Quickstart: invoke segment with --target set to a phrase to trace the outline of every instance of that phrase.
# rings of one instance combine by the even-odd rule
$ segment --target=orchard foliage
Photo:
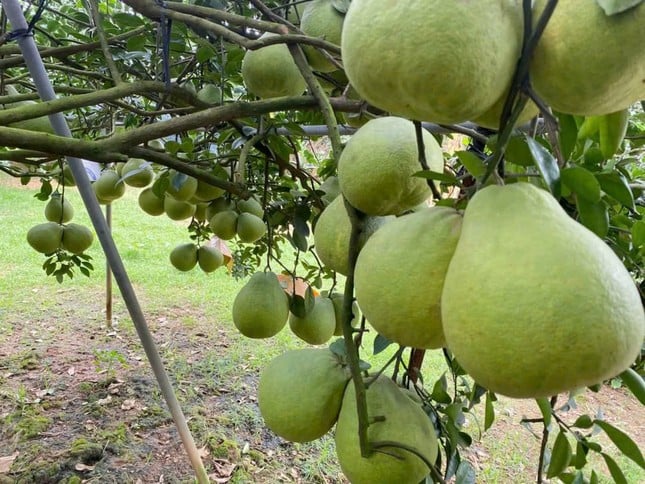
[[[312,72],[300,47],[327,49],[323,60],[341,67],[340,47],[298,31],[299,14],[284,1],[195,0],[188,3],[141,0],[48,1],[36,22],[33,34],[59,99],[44,103],[14,104],[39,99],[16,43],[5,42],[0,49],[0,147],[0,171],[24,181],[40,179],[41,187],[35,198],[43,203],[73,187],[64,156],[75,156],[117,171],[129,159],[141,160],[128,176],[154,169],[151,193],[160,199],[179,192],[192,178],[216,190],[227,218],[251,217],[245,201],[255,200],[261,208],[252,215],[263,220],[266,228],[233,243],[231,275],[242,278],[266,269],[304,280],[317,291],[333,290],[341,279],[316,256],[313,245],[313,226],[333,197],[330,189],[342,148],[340,134],[352,134],[352,124],[384,113],[360,99],[342,74]],[[444,171],[435,171],[419,163],[417,176],[428,179],[436,204],[463,210],[482,181],[502,178],[508,183],[526,181],[548,188],[570,215],[603,239],[619,257],[645,296],[645,105],[636,104],[618,120],[546,112],[528,125],[495,132],[471,124],[426,126],[444,148]],[[429,478],[439,482],[456,476],[458,482],[475,482],[473,467],[459,455],[474,439],[462,427],[478,404],[484,407],[484,430],[493,425],[496,395],[473,382],[448,350],[443,350],[447,369],[427,382],[420,377],[423,352],[402,347],[384,370],[417,392],[442,445]],[[598,428],[629,458],[645,469],[642,453],[627,435],[604,420],[585,415],[572,422],[566,420],[566,405],[554,398],[537,400],[542,417],[537,423],[545,427],[538,475],[570,482],[598,482],[598,473],[586,466],[589,453],[600,453],[615,481],[626,482],[620,467],[594,439]],[[276,44],[287,45],[308,86],[304,95],[259,99],[246,90],[241,74],[245,51]],[[87,276],[93,268],[86,255],[58,249],[46,253],[45,272],[61,281],[77,269]],[[198,206],[185,218],[191,255],[214,237],[208,203],[217,197],[197,198],[205,215],[199,215]],[[365,318],[358,327],[331,345],[332,351],[362,372],[369,365],[351,359],[354,351],[361,349]],[[23,123],[56,112],[64,112],[74,138],[54,137]],[[291,313],[304,318],[314,303],[313,291],[307,289],[289,298]],[[642,358],[622,378],[642,402]],[[376,355],[393,343],[378,335],[371,349]],[[350,0],[330,0],[339,15],[346,13]],[[549,432],[557,433],[552,449],[546,452]],[[27,20],[36,15],[37,4],[25,9]],[[0,34],[12,31],[3,14]],[[626,136],[616,135],[622,123],[626,123]],[[197,264],[193,259],[181,265],[189,270]],[[218,267],[231,259],[215,257]],[[127,180],[125,174],[116,175],[119,184]],[[353,310],[345,308],[347,322]],[[116,196],[105,203],[119,203]]]

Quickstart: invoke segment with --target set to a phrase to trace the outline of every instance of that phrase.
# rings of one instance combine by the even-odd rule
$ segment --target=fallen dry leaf
[[[94,470],[95,468],[95,466],[88,465],[81,463],[77,463],[75,466],[75,470],[76,470],[80,472],[89,472]]]
[[[0,457],[0,474],[7,473],[8,473],[11,467],[11,466],[17,457],[18,457],[19,453],[18,451],[17,451],[12,454],[8,456],[6,456]]]

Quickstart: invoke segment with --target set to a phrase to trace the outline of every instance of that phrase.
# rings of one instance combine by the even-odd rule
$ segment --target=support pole
[[[117,249],[102,211],[91,186],[86,167],[81,159],[66,157],[81,196],[109,264],[156,378],[162,394],[168,406],[194,471],[199,484],[209,484],[209,479],[178,401],[174,392],[151,334],[147,326],[144,315]],[[56,96],[32,36],[26,35],[17,39],[27,67],[34,81],[41,99],[47,101],[55,98]],[[26,31],[28,26],[17,0],[0,0],[14,31]],[[49,116],[50,121],[56,133],[61,136],[71,137],[71,132],[62,113],[56,113]]]
[[[108,329],[113,329],[113,308],[112,285],[112,273],[109,261],[106,261],[106,286],[105,290],[106,298],[106,325]],[[112,233],[112,203],[107,203],[105,210],[106,223],[109,231]]]

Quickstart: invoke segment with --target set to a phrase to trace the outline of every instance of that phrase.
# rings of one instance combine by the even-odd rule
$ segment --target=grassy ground
[[[114,328],[105,326],[105,261],[96,242],[89,252],[96,269],[89,279],[79,275],[61,285],[42,271],[43,257],[26,244],[25,235],[30,226],[43,220],[44,203],[33,198],[35,187],[24,188],[0,178],[0,420],[0,482],[191,482],[191,473],[178,438],[116,288]],[[254,396],[259,370],[272,357],[289,348],[305,346],[286,330],[269,341],[246,340],[237,333],[230,320],[231,302],[244,281],[235,280],[223,270],[207,275],[197,270],[184,274],[172,269],[167,255],[174,246],[188,240],[184,224],[147,216],[136,208],[135,189],[113,207],[113,234],[210,474],[216,482],[345,482],[335,460],[332,438],[302,445],[286,443],[263,428]],[[519,422],[520,418],[538,416],[535,402],[503,399],[499,403],[497,424],[465,454],[478,470],[478,482],[534,482],[539,443]],[[580,408],[593,413],[602,405],[608,420],[620,426],[642,446],[645,433],[644,409],[622,391],[606,388],[599,394],[580,397]],[[434,351],[427,356],[425,369],[430,382],[443,371],[441,355]],[[645,472],[619,456],[618,461],[628,474],[629,482],[645,482]],[[89,224],[76,191],[68,192],[76,211],[76,222]],[[388,350],[375,361],[375,367],[392,353]],[[606,476],[604,464],[597,462],[596,468]],[[475,431],[475,419],[468,424]],[[364,346],[372,347],[369,337]]]

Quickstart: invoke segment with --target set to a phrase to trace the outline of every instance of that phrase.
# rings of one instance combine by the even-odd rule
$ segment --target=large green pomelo
[[[239,212],[244,212],[252,214],[262,219],[264,216],[264,210],[261,203],[254,197],[244,200],[239,200],[237,203],[237,208]]]
[[[237,217],[236,232],[241,242],[249,243],[253,243],[262,238],[267,231],[266,225],[262,219],[253,213],[242,212]]]
[[[161,215],[165,212],[164,203],[164,198],[157,197],[151,188],[146,188],[141,191],[138,197],[138,203],[141,209],[148,214],[153,216],[157,216]]]
[[[314,345],[318,345],[326,343],[334,334],[336,326],[336,314],[333,303],[330,298],[324,297],[317,297],[313,307],[303,318],[290,313],[289,318],[289,322],[290,328],[294,334],[307,343]]]
[[[195,192],[194,197],[201,201],[211,201],[216,199],[222,196],[225,192],[225,190],[219,187],[214,186],[200,180],[198,180],[197,187]]]
[[[73,217],[74,213],[74,209],[67,197],[63,197],[59,192],[56,192],[51,195],[50,199],[46,205],[44,210],[45,218],[49,221],[59,223],[68,223]]]
[[[526,182],[508,185],[485,187],[474,196],[466,209],[460,239],[446,275],[442,299],[442,321],[448,346],[460,363],[477,382],[493,391],[512,397],[525,398],[545,397],[601,382],[618,374],[628,367],[639,354],[645,333],[645,318],[640,296],[630,275],[613,251],[593,233],[569,217],[549,193]]]
[[[169,258],[172,265],[177,269],[184,272],[192,270],[198,262],[198,247],[192,242],[178,245],[170,252]]]
[[[483,114],[501,97],[511,81],[521,50],[523,28],[521,0],[452,1],[438,0],[415,0],[397,1],[353,0],[344,21],[341,46],[345,70],[351,83],[362,97],[372,105],[396,115],[418,120],[449,124],[471,120]]]
[[[238,213],[232,210],[226,210],[217,213],[210,219],[209,226],[212,232],[218,237],[223,240],[229,240],[236,236]]]
[[[412,175],[422,169],[419,160],[415,128],[411,121],[396,117],[382,117],[370,121],[362,127],[351,137],[341,155],[338,167],[338,177],[342,193],[354,207],[369,215],[397,215],[414,207],[428,198],[432,194],[426,180]],[[443,157],[441,148],[433,136],[424,129],[423,136],[426,158],[429,168],[433,171],[443,172]]]
[[[198,187],[198,182],[196,178],[188,176],[183,173],[171,170],[169,174],[169,184],[166,191],[178,201],[188,201],[195,195]]]
[[[242,334],[250,338],[267,338],[275,335],[286,325],[289,314],[289,303],[288,298],[275,274],[271,272],[256,272],[238,293],[233,303],[232,316],[234,324]]]
[[[123,196],[126,190],[126,186],[121,179],[116,170],[111,169],[107,169],[102,171],[98,179],[91,184],[98,199],[106,203],[110,203]]]
[[[196,210],[196,206],[190,202],[177,200],[171,195],[167,193],[164,198],[163,203],[164,211],[169,218],[176,221],[184,220],[192,217]]]
[[[288,351],[270,361],[262,371],[258,387],[258,403],[260,412],[267,427],[284,439],[295,442],[306,442],[315,440],[326,434],[337,421],[345,387],[349,378],[349,373],[336,355],[328,349],[307,348]]]
[[[308,36],[321,38],[336,45],[340,45],[343,26],[344,14],[336,9],[333,2],[328,0],[313,0],[304,6],[300,27],[303,32]],[[333,72],[339,68],[333,64],[317,49],[312,46],[304,46],[303,49],[307,57],[309,63],[314,70],[321,72]]]
[[[384,226],[369,239],[359,254],[355,272],[355,287],[357,301],[365,317],[380,334],[404,346],[432,349],[445,346],[441,315],[441,298],[445,276],[461,232],[462,217],[456,210],[446,207],[431,207],[400,217]]]
[[[216,247],[203,245],[197,250],[197,258],[199,266],[204,272],[209,273],[214,271],[223,265],[224,265],[224,256],[220,250]]]
[[[45,254],[49,254],[55,252],[61,247],[61,243],[63,231],[63,226],[55,222],[46,222],[33,226],[27,233],[27,241],[32,248],[38,252]]]
[[[77,255],[83,253],[92,245],[94,238],[93,232],[86,226],[74,223],[70,223],[64,226],[61,245],[63,249]]]
[[[301,95],[306,90],[306,83],[294,61],[286,44],[275,44],[255,50],[246,51],[242,64],[242,74],[243,80],[249,92],[261,98],[266,98]],[[278,35],[266,33],[261,38]]]
[[[142,188],[147,186],[154,180],[154,172],[151,163],[146,160],[135,158],[130,158],[123,166],[121,169],[120,175],[123,179],[124,183],[130,186]]]
[[[356,403],[356,394],[354,385],[351,381],[347,386],[343,399],[335,433],[336,450],[341,469],[353,484],[419,484],[431,471],[422,460],[414,454],[406,450],[392,446],[380,449],[384,452],[375,452],[368,458],[361,457],[358,433],[358,423]],[[430,418],[423,409],[388,377],[381,375],[368,388],[366,393],[368,418],[384,417],[384,420],[374,421],[368,428],[368,439],[370,443],[387,441],[402,443],[417,450],[430,462],[434,463],[438,452],[438,446],[436,434]]]
[[[305,7],[308,2],[299,0],[295,0],[290,2],[284,2],[287,4],[285,8],[286,15],[286,19],[290,22],[295,25],[300,25],[303,13]]]
[[[555,110],[576,115],[600,115],[618,111],[645,97],[645,4],[641,3],[635,7],[608,17],[596,1],[563,1],[558,4],[534,52],[530,73],[532,85],[539,96]],[[546,0],[536,0],[534,7],[534,20],[538,18],[546,4]]]
[[[345,208],[343,196],[338,196],[327,206],[318,219],[313,231],[315,250],[323,264],[331,269],[344,275],[348,275],[348,257],[351,232],[351,222]],[[393,217],[375,217],[367,216],[363,221],[363,229],[359,238],[359,250],[372,234]]]

